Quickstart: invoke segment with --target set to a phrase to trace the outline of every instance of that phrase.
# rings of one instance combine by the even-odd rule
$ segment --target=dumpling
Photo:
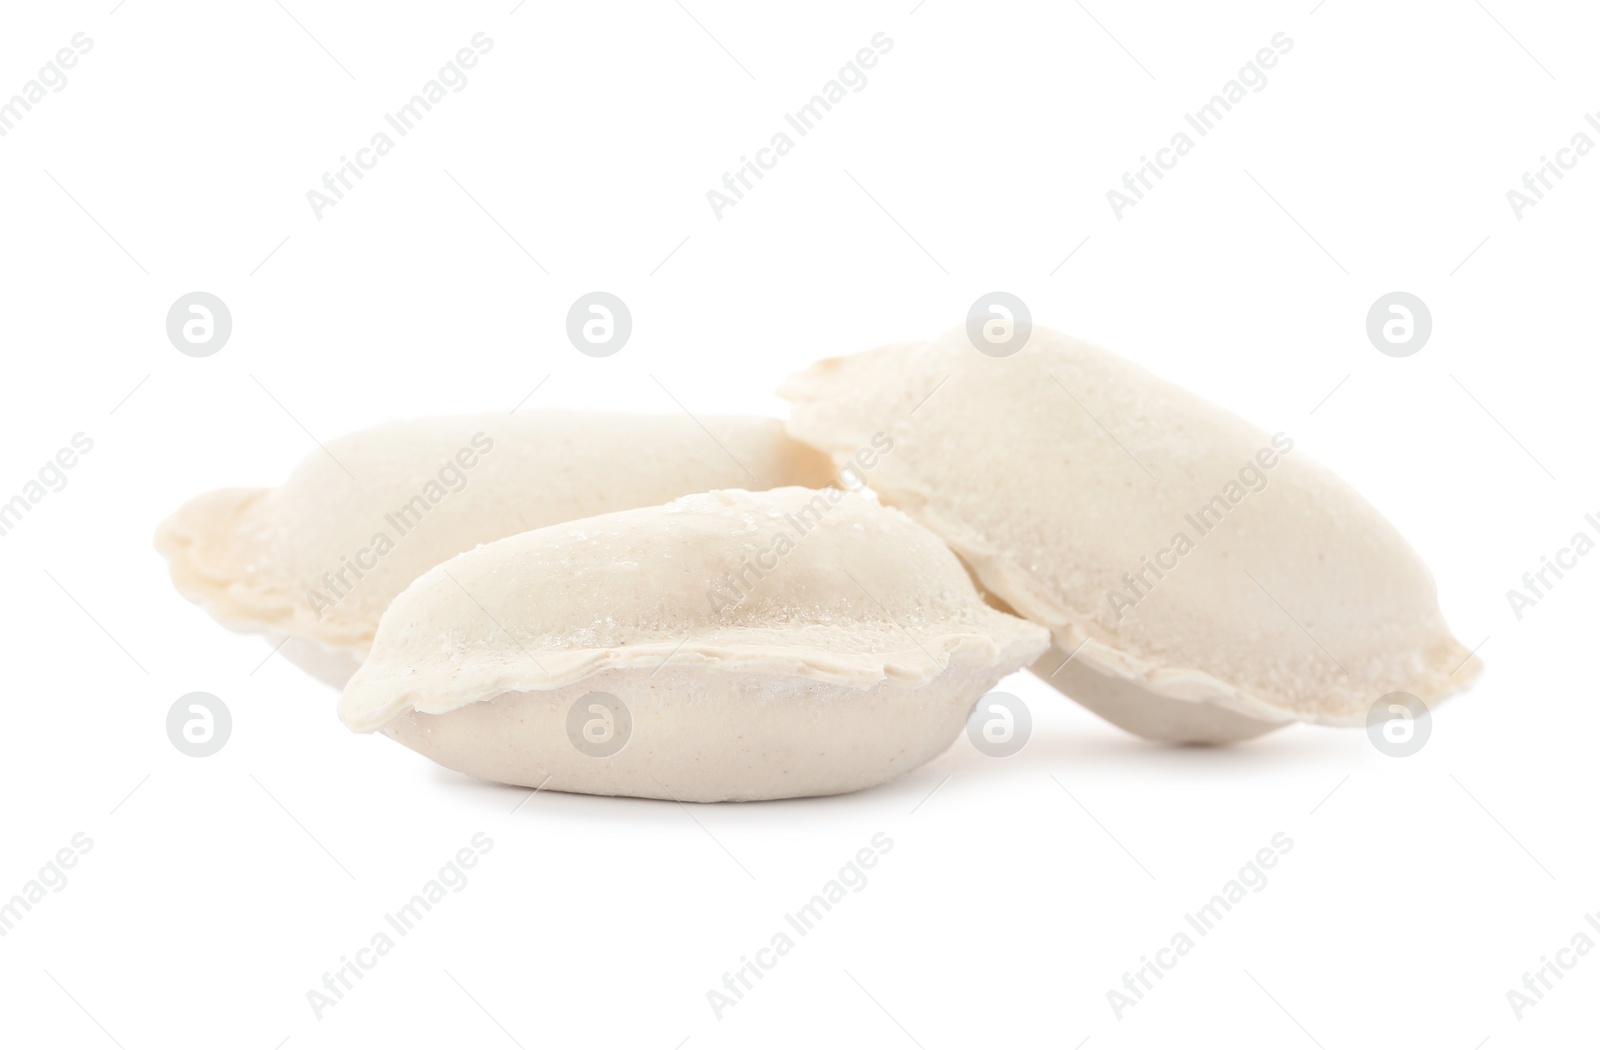
[[[524,533],[467,552],[427,572],[395,599],[380,624],[369,658],[352,678],[340,702],[340,716],[353,731],[381,731],[445,766],[484,780],[567,791],[697,801],[748,800],[835,794],[865,788],[915,768],[951,745],[978,699],[1001,678],[1034,660],[1048,645],[1047,631],[985,605],[963,567],[939,538],[898,512],[844,490],[789,487],[761,493],[728,490],[688,496],[663,506],[617,512]]]
[[[1101,349],[1037,327],[1024,349],[1006,358],[979,353],[962,328],[930,343],[899,345],[821,362],[789,379],[779,394],[793,403],[791,434],[831,455],[848,481],[864,481],[882,498],[943,537],[1003,606],[1051,630],[1054,645],[1032,670],[1109,721],[1147,738],[1182,742],[1223,742],[1247,738],[1296,720],[1343,726],[1363,724],[1373,704],[1390,692],[1408,692],[1429,705],[1469,685],[1481,665],[1451,634],[1439,610],[1432,575],[1399,533],[1348,485],[1296,449],[1292,434],[1267,435],[1233,415]]]
[[[835,477],[828,459],[785,436],[781,422],[761,417],[547,411],[438,417],[387,423],[334,440],[305,458],[282,487],[217,489],[191,500],[158,527],[154,544],[167,560],[176,589],[232,630],[264,633],[292,662],[340,688],[363,659],[384,609],[412,580],[439,563],[482,543],[575,518],[664,502],[685,494],[732,486],[760,489],[783,485],[826,485]]]

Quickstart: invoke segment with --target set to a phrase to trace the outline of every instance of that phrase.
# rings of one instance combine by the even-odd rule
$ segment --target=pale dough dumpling
[[[491,781],[577,792],[700,801],[747,800],[834,794],[869,787],[914,768],[947,749],[986,690],[1045,651],[1047,631],[987,606],[959,562],[939,538],[898,512],[843,490],[790,487],[767,492],[719,491],[550,527],[488,544],[430,570],[396,598],[380,624],[369,658],[348,683],[339,714],[354,731],[380,730],[449,768]]]
[[[384,424],[334,440],[305,458],[280,488],[224,488],[195,497],[159,526],[155,541],[180,592],[230,629],[265,634],[292,662],[340,688],[365,656],[383,610],[412,580],[434,566],[481,543],[593,514],[651,505],[710,488],[827,484],[835,477],[828,459],[789,438],[777,420],[757,417],[546,410],[415,419]]]
[[[791,434],[831,454],[847,479],[857,479],[945,539],[1004,606],[1051,629],[1054,645],[1032,670],[1096,713],[1138,735],[1174,742],[1223,742],[1251,737],[1294,720],[1358,726],[1381,696],[1403,690],[1431,704],[1469,685],[1481,666],[1450,633],[1439,610],[1432,575],[1399,533],[1349,486],[1294,447],[1292,434],[1267,435],[1233,415],[1095,346],[1036,327],[1028,344],[1012,357],[979,353],[962,328],[930,343],[899,345],[821,362],[789,379],[779,394],[794,403]]]

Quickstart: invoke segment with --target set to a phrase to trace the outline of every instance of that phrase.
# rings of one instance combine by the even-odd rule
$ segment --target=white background
[[[1600,110],[1595,12],[1576,2],[1305,0],[1301,3],[809,4],[340,3],[102,1],[8,6],[0,39],[0,97],[17,90],[80,30],[94,48],[0,143],[4,376],[0,498],[10,498],[80,430],[95,447],[1,544],[7,668],[0,896],[10,897],[79,831],[94,848],[0,944],[0,1042],[80,1047],[629,1046],[1537,1047],[1592,1043],[1600,998],[1600,953],[1586,957],[1519,1022],[1505,996],[1600,911],[1595,815],[1595,557],[1517,621],[1505,594],[1596,513],[1593,308],[1600,160],[1590,155],[1520,220],[1505,195]],[[514,406],[584,405],[692,411],[784,411],[773,387],[811,359],[944,331],[996,287],[1024,297],[1038,322],[1096,340],[1242,414],[1337,469],[1400,527],[1433,568],[1451,626],[1489,665],[1479,688],[1443,708],[1420,755],[1386,759],[1361,732],[1299,726],[1229,750],[1172,750],[1135,741],[1022,674],[1005,685],[1033,707],[1035,736],[1016,758],[986,759],[966,741],[903,780],[846,798],[709,807],[540,793],[473,783],[336,721],[334,693],[178,598],[149,542],[155,523],[188,496],[216,486],[274,484],[321,439],[398,416]],[[471,878],[319,1021],[305,996],[479,830],[495,842]],[[870,878],[720,1021],[705,997],[878,831],[895,842]],[[1120,1021],[1105,997],[1279,831],[1295,842],[1270,878]],[[339,204],[316,219],[305,195],[480,31],[494,43],[477,68]],[[1280,31],[1294,48],[1143,202],[1117,220],[1105,195]],[[717,219],[705,195],[880,31],[893,50],[743,201]],[[626,299],[636,328],[621,354],[591,360],[565,340],[567,306],[596,287]],[[191,689],[224,697],[235,727],[221,754],[191,760],[166,740],[166,710]],[[229,303],[235,332],[213,358],[180,356],[163,330],[169,305],[198,288]],[[1363,331],[1369,305],[1400,288],[1429,303],[1435,330],[1416,357],[1382,357]]]

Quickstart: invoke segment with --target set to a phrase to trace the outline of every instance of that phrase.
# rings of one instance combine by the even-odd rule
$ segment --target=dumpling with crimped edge
[[[902,514],[844,490],[789,487],[758,493],[728,489],[553,526],[485,545],[434,568],[397,596],[380,624],[369,658],[352,678],[340,703],[340,716],[352,730],[384,732],[443,765],[485,780],[566,791],[699,801],[748,800],[835,794],[865,788],[915,768],[945,750],[958,735],[976,701],[1002,677],[1035,660],[1048,644],[1047,631],[986,605],[962,566],[940,539]]]
[[[1036,327],[1024,348],[1007,358],[980,353],[962,328],[929,343],[898,345],[821,362],[791,377],[778,393],[793,404],[790,433],[832,455],[843,471],[944,538],[1004,607],[1051,629],[1054,645],[1033,670],[1104,718],[1144,737],[1180,742],[1223,742],[1247,738],[1294,721],[1360,726],[1374,703],[1391,692],[1408,692],[1430,705],[1470,685],[1481,665],[1451,634],[1440,612],[1431,573],[1399,533],[1352,488],[1297,449],[1290,434],[1267,435],[1226,411],[1096,346]]]
[[[750,416],[702,416],[524,409],[521,413],[435,417],[392,422],[340,437],[308,455],[280,488],[226,488],[196,496],[160,525],[154,539],[180,592],[230,629],[265,634],[291,661],[339,688],[362,660],[388,602],[424,571],[479,544],[552,524],[611,511],[658,504],[682,495],[728,486],[760,489],[784,485],[826,485],[835,477],[828,459],[787,437],[779,420]]]

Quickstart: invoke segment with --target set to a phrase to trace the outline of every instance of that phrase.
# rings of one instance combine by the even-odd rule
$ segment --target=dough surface
[[[612,513],[513,536],[460,555],[423,575],[395,600],[381,622],[369,658],[346,687],[339,713],[350,729],[385,732],[451,768],[491,780],[563,790],[701,801],[790,797],[857,790],[913,768],[949,747],[978,698],[999,679],[1036,659],[1049,643],[1047,631],[985,605],[964,568],[939,538],[898,512],[844,490],[789,487],[758,493],[732,489],[684,497],[664,506]],[[617,753],[599,758],[579,746],[568,718],[585,722],[592,694],[614,697],[626,707],[631,734]]]
[[[339,438],[307,456],[280,488],[224,488],[195,497],[159,526],[155,540],[179,591],[230,629],[266,634],[274,644],[288,637],[281,653],[317,677],[341,688],[371,643],[378,621],[394,597],[427,569],[478,545],[539,527],[616,510],[659,504],[684,494],[731,486],[759,489],[783,485],[826,485],[835,477],[826,458],[789,438],[778,420],[748,416],[700,416],[549,410],[394,421]]]
[[[1101,715],[1147,738],[1188,742],[1235,741],[1298,720],[1334,725],[1362,725],[1372,704],[1389,692],[1406,691],[1431,704],[1469,685],[1481,666],[1451,634],[1439,611],[1433,577],[1403,537],[1353,489],[1293,446],[1293,435],[1267,435],[1237,417],[1097,347],[1036,327],[1028,344],[1013,356],[994,359],[974,349],[963,328],[925,344],[902,344],[821,362],[790,378],[778,393],[794,404],[790,433],[833,456],[840,468],[944,538],[971,568],[984,588],[1019,614],[1052,630],[1054,648],[1033,670]],[[890,435],[894,450],[864,465],[860,454],[878,433]]]

